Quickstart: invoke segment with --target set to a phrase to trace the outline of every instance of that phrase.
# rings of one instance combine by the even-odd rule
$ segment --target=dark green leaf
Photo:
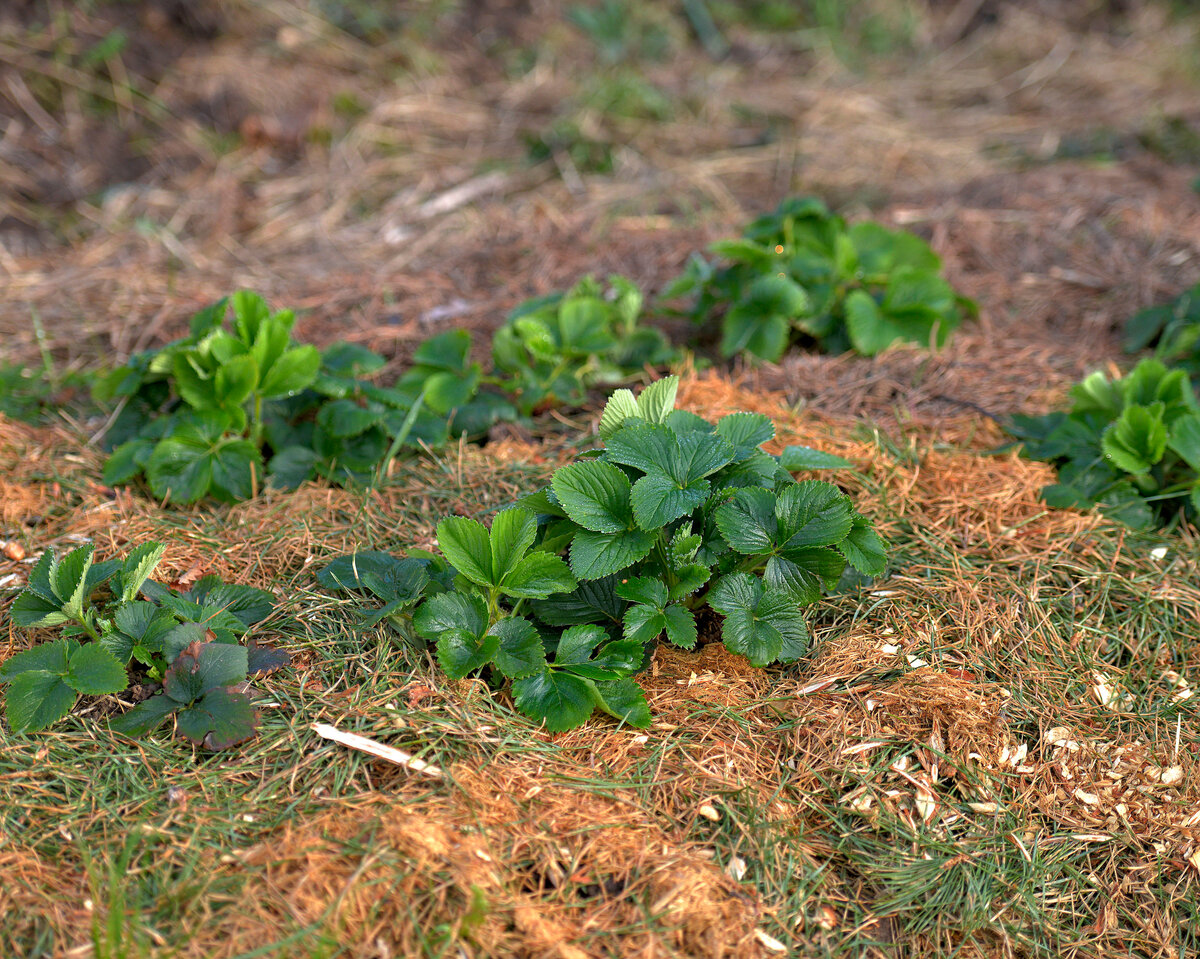
[[[256,716],[249,695],[233,687],[217,687],[206,692],[202,699],[190,707],[180,709],[176,716],[177,730],[194,744],[213,750],[218,750],[230,747],[253,737],[256,729]]]
[[[80,647],[71,655],[68,673],[66,677],[67,684],[80,693],[87,695],[100,695],[121,692],[128,684],[128,677],[124,667],[114,654],[100,643],[90,643]]]
[[[180,704],[164,694],[158,694],[145,700],[126,712],[110,720],[110,729],[133,738],[146,735],[162,724],[164,720],[178,709]]]
[[[245,680],[248,668],[248,655],[245,648],[229,644],[195,642],[182,650],[165,672],[163,680],[164,693],[181,703],[190,703],[215,688]]]
[[[76,699],[76,692],[56,673],[40,670],[22,671],[12,678],[5,699],[5,716],[13,732],[35,732],[44,729],[66,716]]]
[[[449,678],[460,679],[492,661],[500,645],[500,637],[490,634],[481,636],[463,629],[445,629],[436,636],[438,661]]]
[[[415,612],[413,623],[418,634],[428,641],[435,643],[442,632],[449,630],[461,630],[479,638],[487,630],[488,612],[484,599],[475,593],[452,592],[434,595],[425,601]]]
[[[633,524],[633,515],[630,501],[631,484],[627,476],[618,468],[609,463],[597,461],[584,461],[565,466],[555,472],[552,482],[554,492],[561,506],[572,520],[585,529],[598,533],[619,533],[629,529]]]
[[[525,557],[503,577],[500,587],[505,595],[518,598],[543,599],[555,593],[570,593],[578,584],[565,562],[558,557],[542,552],[536,552]]]
[[[635,728],[648,728],[651,723],[651,716],[644,691],[632,678],[626,678],[613,682],[595,682],[590,684],[596,706],[613,717]]]
[[[641,529],[619,533],[603,533],[583,530],[573,538],[570,549],[570,568],[578,580],[598,579],[622,571],[648,555],[653,548],[656,536]]]
[[[803,446],[789,446],[780,455],[779,464],[785,469],[792,472],[807,470],[839,468],[853,468],[853,463],[839,456]]]
[[[501,620],[491,627],[489,635],[498,638],[499,646],[494,655],[495,664],[504,675],[513,679],[521,679],[532,675],[545,667],[546,655],[538,632],[528,620],[518,617],[510,617]]]
[[[513,682],[513,693],[515,704],[520,711],[536,721],[543,722],[550,732],[559,732],[579,726],[591,715],[595,705],[591,686],[587,680],[570,674],[547,668],[533,675]]]
[[[63,639],[45,643],[17,653],[9,657],[0,664],[0,682],[7,682],[20,673],[28,671],[42,671],[65,676],[69,668],[69,657],[79,644]]]

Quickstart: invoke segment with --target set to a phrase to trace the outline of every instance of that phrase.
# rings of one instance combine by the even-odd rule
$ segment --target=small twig
[[[356,734],[344,732],[331,725],[320,723],[314,723],[311,728],[320,736],[348,747],[394,763],[406,769],[426,775],[432,778],[440,778],[443,772],[440,768],[403,751]]]

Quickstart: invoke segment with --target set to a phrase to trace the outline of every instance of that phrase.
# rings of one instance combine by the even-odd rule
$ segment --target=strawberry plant
[[[699,323],[721,316],[720,353],[727,358],[745,352],[776,362],[793,340],[813,342],[821,351],[839,353],[851,350],[870,357],[897,340],[941,347],[966,314],[975,312],[975,303],[957,294],[940,275],[941,259],[918,236],[867,221],[850,226],[814,198],[795,198],[784,201],[774,213],[752,221],[739,239],[716,242],[709,249],[726,260],[722,266],[694,254],[684,273],[663,292],[663,298],[692,297],[691,318]]]
[[[551,405],[580,405],[589,386],[623,382],[648,367],[666,367],[680,358],[658,330],[638,324],[644,299],[635,284],[620,276],[609,277],[608,289],[589,275],[569,291],[528,300],[510,313],[507,323],[494,336],[492,353],[498,383],[513,399],[524,416]]]
[[[121,403],[107,437],[115,446],[104,470],[105,481],[115,486],[143,477],[153,495],[186,505],[208,496],[229,502],[250,498],[266,482],[289,488],[318,475],[337,481],[368,479],[393,448],[411,439],[437,443],[448,436],[444,419],[422,408],[419,392],[378,387],[360,377],[383,366],[382,358],[361,347],[339,343],[324,352],[291,341],[294,314],[286,310],[273,313],[256,293],[240,292],[194,315],[188,336],[158,349],[139,354],[96,384],[96,399]],[[232,328],[226,323],[226,311],[232,310]]]
[[[1200,382],[1200,283],[1183,292],[1170,302],[1145,309],[1134,315],[1126,324],[1124,345],[1126,352],[1133,353],[1151,346],[1155,347],[1155,356],[1166,364],[1186,370],[1193,383]]]
[[[452,679],[483,672],[496,687],[508,685],[517,708],[555,732],[579,725],[597,708],[631,725],[647,726],[651,715],[634,675],[646,666],[660,637],[685,649],[697,645],[711,613],[726,646],[758,665],[795,661],[808,650],[809,634],[802,611],[838,582],[849,565],[868,577],[882,574],[886,559],[882,541],[846,495],[832,483],[810,480],[798,483],[787,469],[850,465],[838,458],[796,446],[777,457],[761,449],[775,434],[771,420],[757,413],[734,413],[713,424],[673,406],[678,379],[668,376],[635,395],[619,389],[605,407],[599,426],[604,446],[557,470],[548,486],[496,515],[490,528],[471,518],[449,517],[437,524],[438,546],[451,567],[432,592],[413,605],[415,566],[401,590],[371,582],[406,563],[369,554],[340,558],[322,572],[328,583],[373,591],[395,613],[393,593],[411,613],[411,629],[436,647],[438,662]]]
[[[1200,404],[1184,370],[1169,370],[1158,360],[1146,359],[1124,377],[1111,380],[1102,372],[1093,373],[1071,389],[1071,409],[1040,416],[1015,416],[1008,429],[1024,443],[1024,455],[1054,464],[1058,469],[1058,482],[1043,489],[1043,498],[1051,507],[1100,507],[1106,514],[1136,528],[1165,525],[1182,512],[1194,522],[1200,517]]]
[[[183,595],[149,579],[163,555],[163,545],[151,542],[135,548],[124,558],[94,564],[94,546],[81,546],[60,559],[48,550],[31,569],[28,587],[17,596],[12,607],[12,623],[25,627],[62,627],[61,637],[11,656],[0,665],[0,684],[5,684],[4,705],[6,719],[13,732],[41,730],[65,717],[80,695],[118,694],[130,686],[129,667],[163,683],[163,693],[149,698],[112,722],[113,729],[130,734],[146,733],[174,712],[179,732],[196,744],[219,750],[254,735],[254,710],[243,684],[249,673],[278,668],[289,661],[285,653],[238,645],[239,637],[273,610],[274,596],[261,590],[226,584],[207,576]]]

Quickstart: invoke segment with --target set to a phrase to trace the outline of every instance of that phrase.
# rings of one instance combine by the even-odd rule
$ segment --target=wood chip
[[[396,764],[408,770],[420,773],[433,778],[439,778],[443,775],[440,768],[403,751],[356,734],[344,732],[328,724],[314,723],[311,727],[319,736],[356,750],[367,753]]]

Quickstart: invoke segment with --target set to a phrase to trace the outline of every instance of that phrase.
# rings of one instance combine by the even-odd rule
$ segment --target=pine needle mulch
[[[125,809],[148,847],[130,854],[143,901],[124,903],[132,939],[198,956],[241,956],[274,942],[274,955],[380,955],[687,956],[948,954],[1182,955],[1195,936],[1200,817],[1193,687],[1200,679],[1200,597],[1195,536],[1137,537],[1090,515],[1046,509],[1036,495],[1051,473],[1010,453],[980,455],[1003,438],[991,423],[968,414],[898,442],[879,432],[791,411],[786,399],[711,373],[686,378],[679,404],[711,418],[738,409],[761,410],[780,425],[778,444],[803,443],[848,457],[856,469],[832,474],[893,543],[889,577],[838,594],[813,612],[814,654],[795,668],[759,670],[713,643],[691,653],[661,648],[644,680],[656,721],[649,731],[621,729],[602,719],[557,737],[536,730],[478,682],[450,682],[388,633],[355,631],[346,601],[316,593],[310,571],[343,549],[430,546],[436,517],[453,511],[484,515],[543,482],[567,449],[509,441],[496,449],[464,447],[399,465],[391,484],[372,493],[315,486],[226,509],[167,510],[97,483],[99,460],[68,433],[0,423],[4,476],[21,493],[2,529],[29,553],[91,538],[103,554],[155,536],[169,543],[166,574],[184,578],[204,571],[276,589],[286,609],[261,635],[294,651],[296,667],[265,682],[264,732],[245,753],[206,757],[158,735],[87,786],[67,767],[111,760],[113,746],[87,703],[68,729],[12,741],[0,789],[26,806],[2,831],[18,941],[87,942],[92,918],[112,915],[114,880],[95,865],[125,847],[114,813]],[[310,723],[327,722],[420,755],[444,770],[435,780],[315,739]],[[28,563],[1,561],[0,576],[23,575]],[[3,642],[13,651],[29,641],[9,628]],[[164,907],[184,887],[200,893]]]

